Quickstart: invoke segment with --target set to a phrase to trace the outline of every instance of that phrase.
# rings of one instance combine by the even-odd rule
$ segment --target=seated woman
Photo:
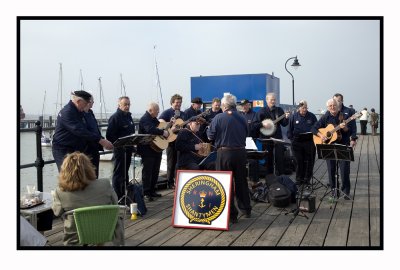
[[[65,157],[60,170],[59,177],[58,186],[53,195],[53,204],[52,208],[56,216],[60,216],[65,212],[78,208],[99,205],[114,205],[118,203],[116,194],[110,184],[110,179],[96,179],[95,169],[90,160],[85,154],[78,152],[73,152]],[[64,245],[79,245],[79,241],[76,227],[74,221],[73,215],[68,215],[64,222]],[[124,230],[122,221],[119,217],[114,234],[113,245],[124,245]]]
[[[199,132],[200,126],[204,119],[202,118],[198,118],[192,117],[193,120],[188,123],[188,127],[181,130],[178,133],[175,146],[177,151],[177,169],[194,170],[215,170],[215,163],[209,163],[203,166],[199,166],[200,162],[208,155],[203,150],[207,145],[200,139]]]

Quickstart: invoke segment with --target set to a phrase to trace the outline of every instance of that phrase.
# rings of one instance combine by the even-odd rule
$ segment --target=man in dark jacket
[[[234,195],[236,195],[239,209],[242,210],[247,218],[251,218],[251,210],[250,199],[247,180],[246,177],[246,150],[245,150],[247,131],[247,124],[244,118],[236,109],[236,97],[229,94],[222,98],[222,107],[223,113],[216,115],[212,121],[207,133],[209,139],[215,142],[215,146],[217,149],[216,170],[223,171],[232,171],[234,188],[232,188],[231,193],[230,220],[233,224],[237,222],[238,211],[234,203]]]
[[[276,98],[274,93],[268,93],[266,97],[267,106],[259,110],[256,114],[255,120],[253,126],[256,137],[258,134],[261,139],[268,139],[273,138],[282,140],[283,137],[282,134],[281,126],[286,126],[288,122],[289,113],[285,113],[282,108],[275,106]],[[266,174],[273,174],[278,175],[284,174],[284,145],[280,143],[274,144],[273,140],[263,143],[263,150],[267,150],[268,152],[266,156],[265,165],[267,170]],[[272,134],[268,136],[261,133],[259,128],[264,128],[270,130],[275,128],[276,126],[276,130]],[[273,121],[285,114],[285,116],[278,122],[275,125],[271,123],[266,123],[262,121],[269,119]]]
[[[152,145],[143,145],[141,143],[138,147],[138,152],[141,156],[142,168],[142,179],[145,198],[150,201],[152,201],[154,197],[161,197],[161,195],[155,192],[156,186],[158,179],[162,157],[162,150],[158,151],[153,149]],[[139,134],[146,134],[163,136],[164,138],[168,138],[169,133],[165,130],[157,128],[160,122],[157,118],[159,111],[159,107],[157,103],[151,103],[148,105],[148,109],[145,113],[140,119],[139,124]]]
[[[69,153],[77,151],[84,152],[87,146],[88,142],[101,144],[105,148],[109,150],[113,149],[113,146],[110,141],[104,139],[98,134],[91,132],[87,127],[84,117],[84,109],[89,103],[91,98],[91,94],[85,91],[74,91],[68,104],[64,106],[57,116],[57,123],[53,137],[52,150],[53,155],[59,171],[65,156]]]
[[[130,100],[128,96],[123,96],[119,98],[117,111],[109,118],[107,131],[106,134],[106,138],[113,143],[119,138],[134,134],[135,132],[135,128],[133,120],[130,111]],[[112,184],[115,191],[118,197],[118,201],[125,193],[125,184],[128,184],[129,178],[128,172],[130,166],[133,149],[132,145],[127,147],[114,148],[113,159],[114,163],[114,167],[112,180]]]
[[[170,101],[171,107],[163,111],[160,116],[159,119],[160,122],[173,122],[178,119],[182,119],[185,120],[186,118],[185,113],[180,110],[182,103],[182,95],[176,94],[171,97]],[[171,141],[168,146],[166,150],[167,156],[167,180],[169,188],[175,188],[175,178],[177,158],[177,152],[175,148],[175,141]],[[175,133],[179,130],[172,126],[171,131]]]
[[[199,115],[201,112],[201,107],[203,103],[201,98],[200,97],[196,97],[191,100],[192,105],[187,109],[184,111],[185,119],[186,120],[190,119],[191,117]]]
[[[346,124],[343,122],[353,116],[354,110],[343,105],[343,96],[338,93],[332,98],[327,101],[327,111],[314,125],[311,130],[313,134],[321,138],[322,141],[327,141],[326,134],[321,133],[319,129],[326,128],[330,123],[334,126],[340,126],[341,139],[339,139],[334,143],[355,147],[357,142],[357,129],[355,121],[351,121]],[[343,191],[345,199],[350,200],[350,161],[339,160],[338,165],[340,169],[340,174],[342,182],[341,190]],[[327,160],[327,164],[329,177],[330,186],[332,189],[332,196],[337,197],[339,192],[337,192],[339,187],[335,180],[336,170],[337,165],[335,160]]]
[[[97,121],[93,112],[91,108],[93,107],[94,101],[93,97],[91,97],[89,102],[85,109],[84,118],[85,119],[88,130],[95,134],[96,135],[100,135],[102,139],[103,138],[104,138],[101,134]],[[99,164],[100,156],[99,151],[103,151],[103,147],[97,142],[92,141],[88,141],[87,145],[85,149],[84,153],[88,155],[91,159],[92,164],[95,166],[96,172],[96,176],[98,179],[99,173]]]

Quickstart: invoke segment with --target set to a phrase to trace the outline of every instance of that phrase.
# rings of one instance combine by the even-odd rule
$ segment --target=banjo
[[[267,136],[271,136],[275,133],[277,128],[276,124],[284,118],[286,117],[286,113],[285,113],[281,115],[281,116],[274,120],[270,119],[266,119],[262,121],[263,126],[260,129],[260,131],[263,135]],[[264,125],[267,125],[268,123],[269,127],[270,128],[265,128]]]

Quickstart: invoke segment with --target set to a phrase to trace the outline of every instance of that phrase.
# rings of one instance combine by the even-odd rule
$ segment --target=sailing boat
[[[45,131],[42,131],[41,138],[41,145],[45,147],[50,147],[52,144],[52,132],[51,132],[48,134],[45,133]],[[46,91],[45,91],[43,103],[42,108],[42,120],[44,120],[44,111],[46,96]]]

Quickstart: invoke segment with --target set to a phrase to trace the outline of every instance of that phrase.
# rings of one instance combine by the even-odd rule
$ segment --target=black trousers
[[[246,178],[246,150],[244,149],[224,150],[220,149],[217,151],[216,166],[216,170],[225,171],[232,171],[233,179],[233,187],[231,191],[230,218],[236,218],[238,214],[237,208],[235,207],[234,200],[235,194],[237,199],[239,209],[246,212],[251,210],[250,198],[249,194],[248,185]]]
[[[161,152],[159,156],[149,156],[151,157],[142,156],[141,163],[142,161],[142,178],[143,190],[145,195],[149,195],[155,192],[156,186],[158,179],[162,157]]]
[[[296,182],[300,182],[309,183],[313,175],[313,166],[314,168],[316,149],[313,140],[304,141],[300,141],[292,140],[292,149],[297,162],[296,175]]]
[[[84,154],[88,155],[91,160],[91,161],[95,168],[96,172],[96,178],[98,178],[99,174],[99,165],[100,155],[98,151],[91,151]]]
[[[73,153],[74,151],[73,149],[63,148],[61,148],[53,146],[52,151],[53,156],[55,160],[55,162],[57,166],[58,172],[60,172],[61,166],[66,155],[70,153]]]
[[[278,176],[282,174],[284,174],[284,148],[283,144],[276,144],[268,142],[264,144],[262,148],[265,152],[266,149],[268,152],[265,159],[266,174],[274,174]]]
[[[127,148],[121,147],[123,148],[114,148],[113,158],[114,160],[114,167],[113,171],[112,184],[113,188],[117,195],[119,200],[125,193],[125,180],[127,185],[129,180],[129,168],[131,163],[132,151],[132,147],[125,147]],[[126,161],[125,158],[125,153],[126,155]]]
[[[167,158],[167,183],[171,185],[173,185],[175,182],[175,178],[177,159],[177,151],[175,148],[175,142],[171,142],[166,150]]]
[[[368,121],[366,120],[360,120],[361,132],[362,135],[366,135],[367,133],[367,127]]]

